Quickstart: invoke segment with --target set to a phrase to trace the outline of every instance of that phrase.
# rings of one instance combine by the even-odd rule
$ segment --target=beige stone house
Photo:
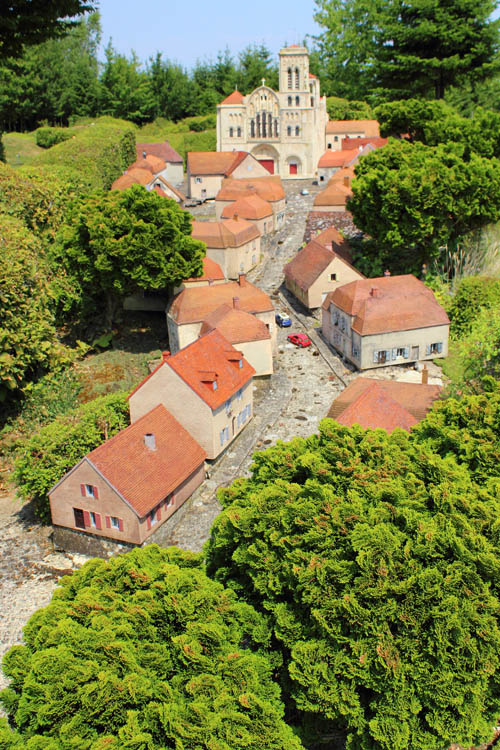
[[[233,345],[241,352],[248,363],[254,368],[256,376],[264,376],[271,375],[273,371],[273,356],[271,335],[265,323],[254,315],[239,309],[239,300],[233,300],[233,307],[225,304],[207,316],[203,322],[200,332],[200,336],[211,330],[216,329]]]
[[[318,163],[318,179],[320,183],[327,183],[334,174],[341,168],[351,164],[353,160],[353,155],[351,151],[335,150],[326,150],[322,155]]]
[[[253,389],[252,382],[255,371],[244,358],[215,328],[175,354],[164,353],[162,362],[129,396],[131,420],[133,424],[151,409],[152,404],[163,404],[203,449],[209,459],[215,459],[241,431],[253,415]]]
[[[342,147],[342,141],[346,138],[354,139],[359,138],[372,138],[380,136],[379,123],[375,120],[350,120],[345,121],[330,121],[326,124],[325,133],[325,149],[340,150]]]
[[[274,307],[270,298],[267,294],[246,280],[245,276],[241,275],[238,281],[232,281],[221,284],[205,286],[200,288],[187,288],[175,297],[167,313],[167,322],[170,348],[174,353],[186,346],[198,338],[203,323],[208,316],[224,304],[234,307],[235,298],[240,309],[255,316],[265,324],[271,336],[273,350],[276,342],[276,329],[274,317]]]
[[[320,96],[320,86],[318,78],[309,72],[309,57],[306,47],[291,45],[279,51],[279,91],[274,91],[262,81],[262,85],[246,96],[236,90],[217,107],[217,150],[221,152],[239,149],[251,152],[271,174],[279,174],[283,178],[312,178],[315,174],[317,162],[324,149],[325,128],[328,118],[325,98]]]
[[[241,178],[228,178],[223,181],[221,188],[216,197],[215,209],[217,219],[221,218],[225,208],[239,199],[255,195],[270,204],[274,217],[273,230],[279,230],[283,224],[285,217],[286,199],[281,180],[278,176],[269,176],[255,179]]]
[[[205,478],[204,463],[207,454],[196,441],[163,405],[158,405],[158,401],[131,425],[88,454],[65,475],[49,492],[51,515],[54,526],[137,545],[141,544],[184,503]]]
[[[232,176],[236,177],[253,178],[264,177],[270,173],[251,155],[245,151],[228,150],[217,152],[188,152],[187,160],[188,193],[191,198],[201,199],[214,198],[220,189],[224,178]]]
[[[152,156],[156,157],[162,160],[165,164],[164,171],[161,172],[161,176],[168,182],[177,187],[183,184],[184,178],[184,174],[183,159],[173,147],[169,144],[168,139],[167,141],[155,143],[140,143],[136,144],[136,154],[138,160]]]
[[[360,280],[341,286],[327,296],[322,306],[322,333],[325,340],[360,370],[384,366],[388,364],[401,364],[446,356],[448,351],[449,320],[444,310],[437,302],[432,291],[412,275],[403,275]]]
[[[353,266],[331,248],[325,247],[323,243],[314,238],[283,268],[286,288],[308,309],[320,308],[328,294],[344,284],[364,278]]]
[[[241,273],[246,273],[260,262],[260,249],[261,236],[258,228],[252,223],[236,215],[233,219],[218,221],[193,221],[192,230],[192,237],[205,243],[207,256],[221,268],[226,278],[231,279],[237,279]]]
[[[270,203],[264,200],[255,193],[246,196],[225,205],[221,213],[221,218],[237,220],[242,219],[253,225],[262,237],[272,233],[274,230],[274,214]]]

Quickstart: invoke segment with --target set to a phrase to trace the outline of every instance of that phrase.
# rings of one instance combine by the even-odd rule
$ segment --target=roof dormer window
[[[217,382],[215,379],[212,383],[212,387],[214,391],[217,390]]]

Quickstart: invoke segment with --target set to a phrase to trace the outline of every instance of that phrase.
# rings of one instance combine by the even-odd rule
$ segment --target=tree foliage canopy
[[[499,576],[497,497],[472,483],[466,467],[458,465],[451,456],[443,459],[399,430],[388,436],[382,431],[363,431],[360,427],[346,428],[324,419],[319,435],[284,443],[255,455],[251,478],[238,480],[220,494],[226,510],[215,521],[207,550],[208,573],[264,613],[289,667],[283,679],[298,709],[328,718],[334,726],[344,726],[349,750],[434,750],[455,742],[468,746],[489,738],[496,717],[499,675],[496,656],[500,643],[498,586]]]
[[[12,682],[1,698],[28,747],[58,750],[143,750],[300,750],[301,745],[284,721],[278,686],[271,681],[272,663],[268,659],[269,635],[263,617],[203,573],[198,559],[190,553],[150,546],[106,561],[95,559],[63,581],[49,606],[33,615],[24,630],[25,645],[13,647],[4,659],[4,670]]]

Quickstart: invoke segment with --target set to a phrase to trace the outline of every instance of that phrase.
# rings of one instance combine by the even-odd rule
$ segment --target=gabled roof
[[[330,177],[328,182],[328,186],[335,184],[345,184],[346,177],[350,185],[355,176],[355,171],[353,165],[348,165],[341,168]],[[355,161],[355,159],[352,160]]]
[[[378,121],[374,120],[347,120],[343,121],[329,121],[326,125],[326,134],[359,133],[364,137],[374,137],[380,135]]]
[[[234,307],[227,304],[223,304],[218,308],[207,316],[202,325],[200,335],[216,328],[231,344],[240,344],[253,341],[265,340],[269,340],[271,337],[269,330],[263,321],[259,320],[256,316]]]
[[[340,415],[336,420],[339,424],[347,426],[358,424],[365,429],[383,428],[390,434],[396,427],[409,431],[417,422],[414,416],[390,396],[388,392],[379,386],[376,380],[370,384]]]
[[[338,167],[342,167],[353,159],[353,154],[349,151],[327,149],[320,158],[318,164],[318,168]]]
[[[216,200],[223,201],[233,201],[246,195],[255,193],[264,200],[271,202],[282,200],[285,198],[284,190],[279,176],[270,176],[247,178],[226,178],[223,182],[220,190],[216,197]]]
[[[163,142],[155,143],[140,143],[136,144],[136,153],[138,159],[142,158],[144,153],[153,155],[168,163],[182,163],[183,159],[174,148],[170,145],[168,139]]]
[[[284,266],[284,275],[291,278],[305,291],[310,288],[323,271],[336,259],[348,267],[353,268],[344,258],[328,247],[314,238],[303,248],[298,253],[289,263]],[[358,275],[362,278],[362,273]]]
[[[182,192],[176,188],[162,176],[156,176],[154,179],[155,182],[159,181],[163,186],[163,193],[165,189],[172,192],[179,200],[179,202],[183,202],[186,200],[186,196]]]
[[[272,206],[269,202],[263,199],[256,194],[250,194],[246,196],[240,197],[224,207],[221,216],[224,219],[231,219],[236,220],[234,217],[250,220],[257,220],[265,218],[273,214]]]
[[[361,335],[369,335],[394,331],[409,330],[441,325],[449,325],[449,320],[445,311],[436,300],[432,291],[412,275],[380,277],[355,281],[337,288],[334,292],[328,294],[322,306],[327,310],[331,302],[341,310],[354,318],[352,329]]]
[[[318,77],[310,72],[309,73],[309,78],[315,79],[318,80]]]
[[[270,298],[266,293],[241,277],[241,281],[233,281],[210,286],[186,288],[175,297],[167,314],[179,325],[204,321],[209,314],[224,304],[233,305],[234,297],[239,299],[240,309],[253,314],[272,311],[274,307]]]
[[[218,408],[248,382],[255,375],[255,370],[244,358],[224,337],[218,330],[214,329],[198,338],[193,342],[165,360],[161,365],[170,367],[189,385],[194,392],[214,410]]]
[[[361,377],[356,377],[333,402],[327,415],[329,418],[336,419],[363,393],[374,383],[409,413],[418,421],[423,419],[435,400],[439,398],[442,389],[440,385],[435,385],[387,380],[383,380]]]
[[[236,89],[219,104],[224,105],[238,105],[243,104],[244,96]]]
[[[320,232],[313,239],[318,243],[329,249],[331,249],[345,261],[351,266],[353,259],[350,245],[347,239],[339,232],[335,226],[330,226]]]
[[[198,221],[193,221],[192,228],[192,237],[203,242],[210,248],[219,248],[238,247],[254,239],[260,237],[260,233],[256,226],[243,218],[241,219],[232,219],[224,221],[210,221],[206,222]]]
[[[342,150],[351,150],[370,145],[376,149],[388,144],[388,138],[384,138],[379,136],[367,137],[353,138],[346,136],[342,141],[341,146]]]
[[[232,151],[222,152],[209,151],[205,152],[188,152],[187,158],[188,170],[191,175],[228,175],[247,157],[254,158],[248,152],[242,151]]]
[[[138,184],[144,186],[148,185],[152,181],[153,177],[151,172],[145,169],[134,168],[127,171],[128,172],[116,179],[111,187],[111,191],[117,189],[122,190],[127,189],[133,185]]]
[[[203,272],[202,276],[198,277],[192,277],[186,281],[193,282],[197,281],[202,282],[209,280],[215,281],[218,280],[225,280],[224,274],[219,264],[218,264],[207,256],[203,257]]]
[[[147,154],[145,158],[141,157],[137,159],[134,163],[130,165],[129,170],[137,168],[144,169],[149,171],[154,174],[158,174],[165,169],[166,165],[164,160],[158,157],[151,154]]]
[[[351,189],[338,182],[334,183],[330,184],[322,191],[321,191],[315,196],[313,204],[315,206],[345,206],[347,199],[353,195]]]
[[[137,514],[141,518],[172,492],[204,462],[207,454],[195,440],[166,409],[163,405],[158,405],[142,417],[94,450],[87,454],[86,459],[118,492]],[[154,451],[145,446],[144,436],[149,433],[154,435],[156,446]]]

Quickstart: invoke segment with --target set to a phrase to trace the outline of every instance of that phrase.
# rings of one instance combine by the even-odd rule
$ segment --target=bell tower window
[[[299,69],[297,66],[295,69],[295,88],[298,89],[300,88],[300,78]]]
[[[290,68],[289,67],[287,72],[288,82],[288,88],[291,89],[292,89],[292,69]]]

